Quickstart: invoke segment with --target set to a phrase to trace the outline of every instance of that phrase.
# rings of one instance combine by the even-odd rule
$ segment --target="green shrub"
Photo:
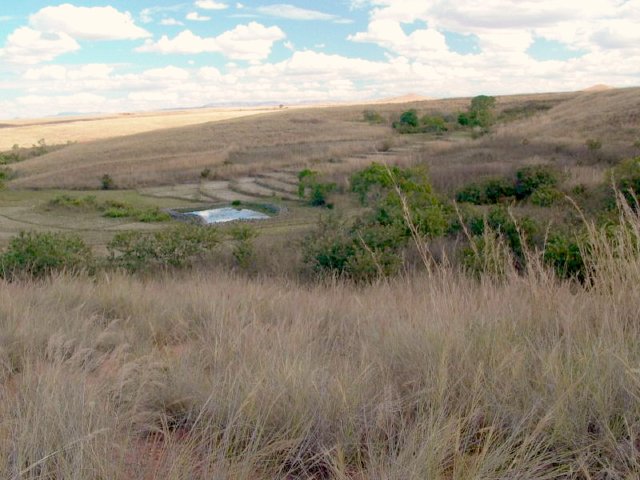
[[[67,194],[63,194],[55,197],[47,203],[49,208],[59,208],[90,211],[91,210],[101,211],[104,218],[132,218],[138,221],[147,223],[152,222],[160,222],[167,221],[171,219],[170,215],[156,207],[147,207],[137,208],[128,203],[114,200],[109,200],[101,203],[97,200],[96,196],[90,195],[79,197],[73,197]]]
[[[422,131],[427,132],[431,132],[440,133],[444,132],[448,130],[445,119],[440,116],[432,116],[426,115],[421,118],[420,122],[422,126]]]
[[[137,221],[145,223],[163,222],[171,220],[171,216],[166,212],[162,211],[159,207],[150,207],[145,209],[137,210],[135,213],[134,217]]]
[[[534,191],[530,198],[532,204],[537,206],[544,207],[550,207],[561,199],[563,198],[563,194],[557,189],[553,187],[545,185],[539,188]]]
[[[15,177],[15,172],[12,170],[8,168],[0,168],[0,183],[2,183],[6,181],[8,181]]]
[[[515,188],[511,182],[504,178],[492,178],[494,179],[489,179],[483,182],[482,186],[483,186],[485,203],[491,204],[495,204],[503,199],[515,196]]]
[[[44,138],[38,140],[37,144],[32,145],[32,156],[40,156],[45,154],[49,151],[48,147]]]
[[[93,256],[90,249],[79,236],[61,233],[54,233],[22,232],[11,240],[8,247],[0,256],[0,275],[4,278],[29,277],[40,278],[61,271],[76,272],[81,270],[93,268]]]
[[[363,120],[371,124],[380,124],[385,123],[385,121],[383,117],[377,112],[373,110],[367,110],[363,111]]]
[[[496,204],[503,200],[515,196],[515,189],[512,183],[508,180],[504,178],[491,178],[479,183],[472,183],[467,185],[457,192],[456,197],[457,201],[462,202],[470,203],[478,205],[483,204]]]
[[[255,260],[256,253],[253,241],[258,235],[257,231],[252,227],[245,225],[238,225],[230,230],[231,237],[235,241],[232,254],[237,263],[242,268],[247,270]]]
[[[118,233],[107,246],[110,253],[110,263],[115,266],[122,267],[132,271],[158,267],[182,267],[187,266],[197,259],[211,252],[220,242],[220,237],[218,231],[211,227],[188,224],[183,224],[176,227],[152,233],[136,231]]]
[[[463,203],[470,203],[475,205],[479,205],[484,203],[483,189],[478,183],[472,183],[467,185],[460,190],[456,194],[456,201]]]
[[[545,262],[551,266],[559,277],[564,278],[575,278],[581,281],[585,280],[586,269],[579,240],[575,236],[571,237],[560,233],[556,233],[550,236],[545,246],[543,257]]]
[[[19,152],[20,151],[12,151],[10,152],[6,152],[0,153],[0,165],[6,165],[14,163],[16,163],[22,160],[22,158]]]
[[[102,191],[103,190],[110,190],[114,188],[115,188],[115,183],[113,179],[110,175],[106,174],[104,174],[101,178],[100,182]]]
[[[374,162],[368,167],[362,170],[355,172],[350,178],[351,191],[356,194],[363,205],[369,205],[378,201],[381,196],[381,192],[385,192],[394,189],[396,184],[399,186],[404,184],[404,189],[408,191],[412,188],[417,188],[417,183],[427,181],[424,171],[418,168],[412,169],[403,169],[397,166],[390,166],[379,164]],[[413,187],[409,187],[412,183]]]
[[[559,182],[559,173],[552,167],[543,165],[524,167],[516,172],[515,196],[519,199],[523,199],[529,197],[536,189],[543,187],[555,187]]]
[[[400,117],[399,121],[393,123],[393,128],[400,133],[407,134],[414,133],[418,133],[422,131],[420,127],[420,121],[416,109],[412,109],[402,113]]]
[[[317,229],[304,240],[303,247],[304,262],[311,267],[314,272],[321,275],[333,275],[344,276],[360,282],[369,281],[382,276],[390,276],[397,272],[402,263],[402,258],[400,251],[406,243],[406,237],[393,226],[357,223],[350,226],[335,214],[321,218]]]
[[[517,264],[516,267],[522,267],[525,262],[525,246],[522,242],[524,238],[526,245],[533,245],[535,236],[538,232],[539,228],[534,220],[525,216],[514,221],[508,210],[502,206],[497,206],[491,208],[485,216],[479,215],[472,216],[467,220],[469,232],[475,236],[484,236],[486,226],[493,232],[502,238],[511,251]]]
[[[629,203],[631,205],[635,208],[637,207],[636,200],[640,194],[640,157],[625,160],[615,167],[612,172],[614,181],[617,188],[625,197]]]
[[[470,105],[468,112],[463,112],[458,115],[458,123],[463,126],[477,127],[486,132],[494,122],[494,111],[496,100],[493,96],[480,95],[473,98]]]
[[[65,194],[59,194],[48,202],[48,206],[52,208],[75,209],[96,210],[100,208],[97,199],[94,195],[90,195],[79,197],[75,197]]]
[[[419,127],[419,121],[416,109],[412,109],[402,113],[400,117],[399,124],[402,125],[407,125],[413,127]]]
[[[113,200],[106,201],[102,207],[104,210],[103,217],[112,218],[119,218],[134,217],[137,213],[136,209],[131,205],[127,203]]]
[[[403,252],[414,233],[426,237],[434,237],[444,234],[449,227],[449,210],[433,193],[425,171],[420,168],[385,167],[376,163],[354,174],[352,178],[352,190],[370,209],[350,225],[335,216],[324,217],[316,231],[307,238],[304,245],[305,261],[316,272],[343,275],[358,281],[367,281],[380,276],[394,275],[403,263]]]
[[[209,168],[204,168],[200,173],[200,177],[203,179],[207,179],[210,177],[211,173],[211,169]]]
[[[326,200],[328,195],[336,189],[336,183],[315,183],[311,185],[309,199],[309,204],[312,206],[325,206],[329,205]]]
[[[233,200],[231,203],[232,206],[236,207],[241,206],[242,202],[239,200]]]
[[[306,199],[311,206],[327,206],[327,196],[337,188],[336,183],[327,183],[318,181],[318,172],[309,169],[305,169],[298,173],[299,182],[298,187],[298,196],[303,199]]]

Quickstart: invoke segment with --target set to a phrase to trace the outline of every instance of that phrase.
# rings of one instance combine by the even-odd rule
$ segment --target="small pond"
[[[189,212],[188,215],[193,215],[201,218],[204,223],[209,224],[221,223],[226,222],[240,220],[255,220],[270,219],[269,215],[257,211],[241,208],[225,207],[223,208],[217,208],[213,209]]]

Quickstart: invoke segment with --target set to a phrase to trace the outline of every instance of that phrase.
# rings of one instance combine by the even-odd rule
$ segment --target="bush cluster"
[[[434,237],[444,234],[449,224],[449,210],[432,191],[425,171],[419,168],[407,169],[374,164],[356,173],[351,177],[351,188],[363,204],[371,208],[353,222],[346,222],[335,214],[324,218],[316,231],[304,240],[304,260],[313,270],[322,274],[335,274],[348,277],[358,281],[368,281],[376,277],[393,275],[403,264],[403,251],[414,232],[426,237]]]
[[[75,272],[81,270],[92,269],[94,265],[94,259],[90,249],[79,236],[70,234],[47,232],[43,233],[37,232],[22,232],[17,236],[13,238],[6,249],[0,256],[0,277],[7,279],[26,277],[40,278],[61,271]]]
[[[513,199],[522,200],[530,197],[533,204],[541,206],[549,206],[561,197],[561,193],[556,188],[560,180],[560,174],[550,166],[530,166],[517,170],[515,178],[511,179],[499,177],[487,179],[481,182],[477,182],[466,185],[456,193],[456,201],[478,205],[487,204],[495,204],[505,200]]]
[[[637,158],[628,159],[622,162],[613,169],[612,174],[616,187],[625,197],[628,203],[634,208],[638,208],[637,202],[638,196],[640,193],[640,157],[635,157]]]
[[[179,268],[188,267],[198,260],[212,253],[223,239],[219,231],[212,227],[193,224],[181,224],[174,227],[154,232],[130,231],[116,234],[107,246],[109,254],[105,257],[95,257],[90,248],[79,235],[54,232],[22,232],[11,240],[8,246],[0,254],[0,278],[8,280],[42,278],[58,272],[76,273],[81,272],[95,273],[98,269],[122,268],[132,272],[161,268]],[[253,241],[257,234],[252,228],[244,226],[239,226],[231,230],[230,239],[234,242],[233,255],[240,267],[248,268],[255,259]]]
[[[89,211],[94,210],[102,212],[102,216],[108,218],[130,218],[140,222],[148,223],[157,222],[162,222],[170,220],[170,215],[159,208],[155,206],[149,207],[136,207],[126,202],[109,200],[100,203],[94,195],[90,195],[78,197],[63,194],[57,196],[48,202],[49,208],[55,208],[76,209]]]
[[[460,113],[458,117],[458,123],[462,126],[475,127],[479,128],[483,131],[488,131],[491,126],[495,121],[494,111],[496,102],[495,97],[482,95],[473,98],[467,112]]]
[[[135,271],[157,267],[180,267],[189,266],[191,263],[209,253],[220,243],[221,239],[218,231],[213,228],[190,224],[183,224],[172,228],[150,233],[138,231],[125,232],[117,234],[107,246],[110,253],[109,263],[114,266],[122,267],[131,271]]]
[[[298,194],[299,198],[304,199],[312,206],[325,206],[331,208],[333,205],[327,202],[328,195],[337,189],[337,185],[334,183],[320,181],[318,172],[309,169],[305,169],[298,173]]]
[[[425,115],[420,118],[415,108],[402,113],[400,117],[399,121],[393,123],[393,128],[400,133],[404,134],[421,133],[442,133],[448,130],[447,122],[444,117],[437,115]]]
[[[379,112],[372,110],[367,110],[363,111],[363,120],[371,124],[381,124],[385,123],[385,119],[384,118]]]

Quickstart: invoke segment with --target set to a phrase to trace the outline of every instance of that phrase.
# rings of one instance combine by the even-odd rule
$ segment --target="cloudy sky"
[[[260,102],[281,103],[354,100],[390,97],[411,92],[434,97],[581,89],[599,83],[620,86],[640,85],[640,0],[453,0],[281,0],[290,2],[206,0],[71,0],[67,3],[32,0],[0,0],[0,118],[31,117],[68,112],[111,112],[198,106],[209,104]]]

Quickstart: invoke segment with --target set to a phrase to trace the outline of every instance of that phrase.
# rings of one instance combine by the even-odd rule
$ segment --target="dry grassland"
[[[638,246],[640,223],[637,218],[629,222],[628,236],[614,239],[596,234],[593,286],[558,281],[539,267],[501,280],[474,280],[447,269],[363,287],[340,282],[311,286],[277,277],[251,279],[219,271],[195,272],[144,279],[116,274],[95,279],[60,277],[41,283],[0,284],[0,474],[2,478],[157,479],[549,479],[636,478],[640,473],[640,262]]]
[[[21,163],[17,168],[20,177],[13,182],[16,187],[37,188],[95,188],[101,175],[107,173],[115,179],[118,186],[125,188],[193,182],[204,168],[209,168],[222,178],[246,175],[269,169],[332,162],[340,169],[339,164],[351,157],[380,150],[386,142],[398,147],[416,140],[394,134],[389,125],[370,125],[362,121],[362,110],[374,109],[389,120],[397,118],[404,109],[416,108],[422,113],[442,113],[452,115],[467,108],[470,99],[449,99],[402,104],[392,104],[293,109],[269,114],[173,129],[161,130],[130,136],[75,145]],[[498,107],[504,109],[530,101],[543,100],[556,104],[580,95],[580,93],[500,97]]]
[[[558,280],[540,261],[540,252],[529,251],[526,271],[517,272],[507,257],[501,276],[475,278],[444,264],[364,286],[333,278],[315,282],[300,274],[300,239],[321,210],[307,208],[266,224],[256,243],[258,274],[241,274],[229,267],[227,250],[195,269],[135,276],[109,270],[90,277],[61,275],[41,281],[0,282],[0,478],[27,480],[89,479],[406,480],[526,479],[601,480],[640,478],[640,216],[623,207],[622,228],[600,231],[588,223],[587,281]],[[374,126],[361,122],[362,106],[294,110],[79,144],[16,164],[18,176],[1,195],[4,211],[15,209],[17,221],[30,219],[53,192],[35,192],[15,187],[96,187],[102,173],[111,174],[119,186],[149,186],[145,193],[114,191],[98,195],[127,195],[133,201],[189,202],[221,185],[198,178],[203,167],[234,181],[224,187],[291,189],[294,169],[309,164],[336,180],[375,158],[405,164],[426,163],[438,191],[449,191],[473,178],[511,172],[521,164],[544,162],[565,168],[574,183],[601,182],[605,167],[636,151],[640,88],[590,93],[557,94],[498,98],[498,112],[541,101],[551,104],[551,109],[501,126],[497,134],[472,141],[454,136],[436,141],[426,136],[395,136],[388,125]],[[374,108],[390,119],[407,108],[452,114],[467,107],[469,98],[401,105],[381,105]],[[603,148],[592,152],[584,144],[589,137],[602,140]],[[52,217],[56,229],[80,220]],[[392,152],[379,153],[381,140],[393,143]],[[353,214],[357,209],[337,204],[335,208]],[[434,254],[442,244],[429,244]]]
[[[50,145],[63,144],[70,142],[84,142],[136,134],[155,130],[179,127],[229,119],[276,111],[276,108],[265,108],[227,109],[199,109],[172,111],[113,115],[51,118],[40,120],[22,120],[0,121],[0,151],[9,150],[16,144],[22,147],[30,147],[43,138]]]

